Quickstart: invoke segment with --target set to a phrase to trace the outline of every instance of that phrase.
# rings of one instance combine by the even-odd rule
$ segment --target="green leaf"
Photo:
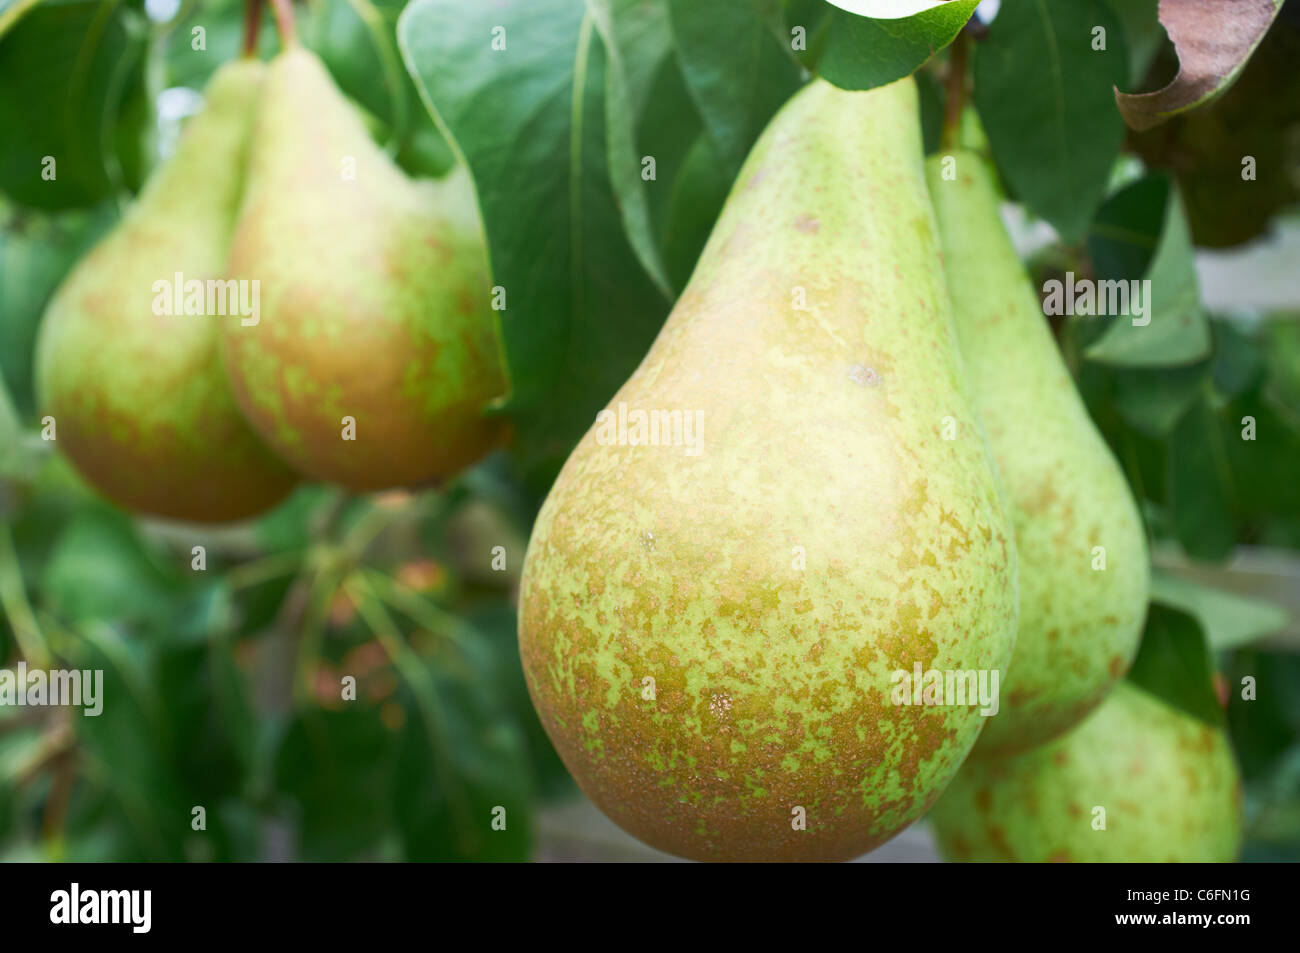
[[[818,65],[820,76],[843,89],[865,90],[884,85],[911,74],[952,41],[970,18],[979,0],[953,0],[900,19],[876,19],[840,10],[832,11],[826,45]]]
[[[70,651],[72,667],[103,672],[101,714],[92,717],[83,711],[74,724],[90,777],[104,786],[121,812],[123,828],[131,837],[126,859],[181,860],[182,843],[190,830],[192,801],[184,796],[171,759],[173,722],[161,703],[155,657],[145,644],[128,640],[108,626],[90,623],[79,632],[77,641]]]
[[[238,57],[242,50],[244,26],[244,3],[239,0],[206,0],[202,3],[183,4],[174,19],[164,26],[155,27],[154,50],[160,57],[159,67],[164,87],[186,87],[200,91],[220,65]],[[268,52],[274,48],[272,17],[263,15],[261,50]],[[196,48],[197,36],[194,31],[198,28],[202,30],[202,48]]]
[[[274,761],[275,790],[294,799],[301,855],[306,860],[329,861],[360,859],[377,845],[392,825],[391,799],[396,736],[377,708],[365,707],[359,702],[349,702],[342,712],[317,709],[300,712],[288,726]]]
[[[1115,371],[1115,408],[1127,423],[1148,436],[1163,438],[1169,435],[1182,417],[1204,391],[1207,367],[1203,363],[1188,367],[1144,369],[1137,370],[1121,369]]]
[[[1264,366],[1264,359],[1259,347],[1250,336],[1238,330],[1227,322],[1219,321],[1212,324],[1214,347],[1211,365],[1212,378],[1217,391],[1228,398],[1238,397],[1254,386],[1260,379]]]
[[[1114,107],[1111,87],[1124,81],[1128,68],[1122,28],[1111,9],[1099,0],[1003,0],[986,40],[977,45],[974,60],[974,100],[988,136],[997,165],[1010,188],[1069,243],[1082,237],[1106,186],[1112,164],[1123,139],[1123,124]],[[1105,29],[1106,50],[1093,50],[1095,28]]]
[[[1088,250],[1099,277],[1117,279],[1137,279],[1147,274],[1160,239],[1167,215],[1171,185],[1170,178],[1161,174],[1150,174],[1123,186],[1109,196],[1097,211],[1087,234]]]
[[[945,92],[931,71],[923,70],[916,73],[921,120],[924,152],[928,157],[939,150],[941,142],[943,113],[945,98]],[[966,110],[963,115],[963,120],[968,116],[975,117],[973,110]]]
[[[671,41],[663,5],[636,0],[587,0],[587,8],[604,44],[608,65],[606,72],[606,124],[608,159],[611,178],[628,239],[642,265],[665,297],[671,300],[673,293],[655,238],[646,192],[642,180],[642,163],[636,140],[636,120],[643,108],[656,67],[670,55]]]
[[[1291,750],[1295,749],[1300,735],[1300,657],[1290,652],[1269,652],[1248,649],[1235,651],[1229,656],[1229,725],[1235,750],[1247,780],[1263,775]],[[1253,697],[1243,698],[1245,679],[1250,679]]]
[[[758,5],[747,0],[668,0],[671,27],[681,68],[726,174],[733,179],[759,134],[779,107],[797,90],[801,82],[800,69],[789,50],[778,41]]]
[[[731,185],[731,180],[722,169],[708,135],[700,134],[688,154],[673,185],[662,236],[665,257],[674,287],[684,288],[721,212]]]
[[[674,54],[663,59],[652,81],[648,97],[637,124],[637,140],[646,154],[653,154],[656,160],[656,179],[646,186],[655,237],[671,277],[673,273],[667,259],[674,251],[666,233],[674,197],[682,183],[692,151],[700,140],[709,140]],[[722,181],[721,190],[724,199],[731,183],[714,158],[713,178]],[[673,280],[674,291],[680,291],[684,283]],[[696,257],[703,244],[695,248]]]
[[[1212,650],[1219,651],[1238,647],[1273,633],[1286,626],[1289,616],[1285,609],[1265,600],[1245,597],[1203,585],[1157,570],[1152,575],[1152,600],[1194,616],[1202,627]]]
[[[19,19],[40,2],[40,0],[0,0],[0,39],[19,21]]]
[[[20,782],[27,780],[25,775],[42,756],[44,745],[40,731],[34,726],[21,727],[4,725],[5,718],[0,717],[0,727],[4,727],[4,733],[0,735],[0,843],[7,843],[11,839],[17,820],[18,789]]]
[[[531,852],[533,797],[528,753],[519,730],[513,722],[496,708],[485,685],[472,677],[472,671],[435,663],[428,665],[436,704],[429,718],[423,718],[413,709],[402,737],[397,765],[395,810],[407,860],[419,862],[458,860],[495,861],[525,861]]]
[[[1263,536],[1287,523],[1300,528],[1300,482],[1296,478],[1296,461],[1300,459],[1300,414],[1286,408],[1266,390],[1262,392],[1249,392],[1222,410],[1221,439],[1231,464],[1232,482],[1236,489],[1235,501],[1238,513],[1256,527],[1256,533]],[[1284,532],[1278,544],[1296,546],[1300,542]]]
[[[532,704],[523,672],[518,640],[517,613],[510,604],[496,604],[475,610],[466,620],[475,632],[477,641],[486,649],[488,654],[483,675],[483,684],[493,686],[500,702],[512,716],[521,733],[527,749],[539,797],[552,798],[572,794],[574,783],[546,734]]]
[[[1158,19],[1158,0],[1110,0],[1110,5],[1122,23],[1129,59],[1129,86],[1137,85],[1143,80],[1152,62],[1166,38],[1166,34]]]
[[[1145,314],[1140,319],[1131,304],[1132,317],[1115,315],[1108,330],[1085,351],[1089,359],[1117,366],[1161,366],[1189,364],[1204,358],[1210,353],[1210,329],[1201,305],[1192,244],[1183,204],[1176,189],[1168,188],[1158,240],[1144,272],[1143,299]],[[1151,234],[1145,229],[1150,220],[1144,215],[1135,225],[1122,221],[1122,207],[1140,193],[1144,205],[1160,188],[1145,179],[1131,185],[1115,198],[1118,207],[1112,210],[1110,202],[1099,216],[1092,234],[1115,245],[1130,244],[1130,251],[1122,256],[1124,273],[1112,273],[1109,264],[1098,263],[1099,278],[1114,280],[1133,280],[1131,265],[1137,262]],[[1122,257],[1112,249],[1117,260]]]
[[[1167,443],[1169,485],[1167,495],[1177,537],[1186,552],[1194,558],[1210,561],[1220,560],[1230,553],[1238,538],[1233,502],[1235,494],[1224,438],[1223,426],[1206,399],[1202,399],[1184,417]]]
[[[1211,725],[1223,725],[1224,718],[1214,686],[1214,666],[1204,635],[1195,618],[1190,614],[1158,604],[1152,604],[1149,608],[1146,624],[1138,654],[1126,678],[1173,706]]]
[[[1267,323],[1263,331],[1263,353],[1267,368],[1267,389],[1277,400],[1281,406],[1288,408],[1300,419],[1300,315],[1282,315]]]
[[[494,283],[506,290],[507,304],[500,318],[513,391],[504,409],[516,422],[514,453],[533,487],[544,489],[595,415],[642,359],[668,311],[668,303],[651,282],[627,241],[607,165],[605,53],[581,0],[511,0],[499,5],[466,5],[452,0],[414,0],[401,17],[399,36],[405,61],[431,108],[465,157],[476,184],[488,238]],[[504,28],[505,50],[492,49],[493,29]]]
[[[295,489],[288,499],[257,520],[254,529],[255,538],[264,549],[272,551],[283,551],[304,547],[313,539],[313,533],[321,513],[338,502],[341,492],[336,488],[311,484],[305,484]]]
[[[394,28],[406,0],[324,0],[306,8],[299,24],[300,37],[320,56],[343,91],[389,128],[391,147],[400,163],[416,174],[440,177],[452,168],[456,158],[421,103],[417,89],[402,64]]]
[[[95,507],[84,511],[63,531],[44,569],[41,588],[47,601],[61,615],[72,620],[159,621],[168,618],[172,599],[182,593],[184,586],[179,576],[160,567],[146,550],[130,520],[122,514],[106,507]]]
[[[233,662],[229,641],[215,638],[211,644],[165,651],[158,660],[157,675],[161,705],[170,725],[165,755],[189,801],[206,809],[206,831],[186,845],[195,851],[195,860],[235,860],[233,840],[240,835],[230,829],[231,818],[225,806],[246,795],[254,760],[258,727],[247,697],[243,677]]]
[[[146,36],[138,15],[121,3],[78,2],[40,5],[26,14],[0,41],[0,122],[6,148],[0,152],[0,191],[19,204],[46,209],[67,209],[92,205],[138,180],[144,111],[128,108],[128,99],[142,96],[141,63]],[[45,178],[48,157],[54,159],[53,178]],[[119,128],[119,120],[129,123],[130,129]]]

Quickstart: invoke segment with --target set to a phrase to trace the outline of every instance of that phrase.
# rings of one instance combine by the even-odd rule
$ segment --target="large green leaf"
[[[476,184],[487,233],[494,281],[508,297],[500,318],[513,391],[505,407],[517,423],[515,453],[535,485],[546,486],[595,415],[642,358],[667,313],[668,303],[655,288],[627,242],[607,163],[605,51],[581,0],[511,0],[496,6],[462,4],[448,0],[415,0],[404,12],[398,29],[404,60],[431,108],[465,157]],[[493,49],[494,29],[506,48]]]
[[[800,70],[789,49],[781,45],[759,3],[748,0],[667,0],[672,29],[681,68],[714,145],[719,161],[729,177],[734,178],[755,140],[777,109],[795,92],[801,83]]]
[[[1204,636],[1195,618],[1190,614],[1155,603],[1150,608],[1139,651],[1127,678],[1171,705],[1210,724],[1221,725],[1224,719],[1214,686],[1214,667]]]
[[[85,1],[62,4],[42,4],[24,15],[0,40],[0,128],[5,146],[0,152],[0,191],[20,204],[47,209],[65,209],[93,205],[119,189],[137,185],[140,171],[140,142],[146,112],[138,107],[143,93],[141,65],[146,33],[142,19],[123,3]],[[53,159],[54,178],[46,178],[47,159]]]
[[[1137,180],[1116,194],[1100,210],[1088,236],[1100,279],[1131,281],[1143,277],[1145,312],[1144,317],[1117,315],[1105,318],[1111,325],[1085,352],[1090,359],[1118,366],[1151,366],[1184,365],[1204,359],[1210,352],[1210,331],[1201,303],[1190,234],[1180,195],[1162,175]],[[1158,221],[1152,214],[1160,208]]]
[[[539,795],[544,798],[572,794],[574,784],[543,728],[531,701],[524,676],[517,635],[517,613],[509,604],[497,604],[475,610],[467,620],[476,633],[477,639],[486,650],[482,673],[484,682],[492,687],[493,693],[518,726],[526,745]]]
[[[1123,124],[1114,106],[1112,87],[1125,81],[1128,65],[1121,24],[1103,0],[1003,0],[985,41],[977,46],[974,61],[974,99],[999,169],[1011,188],[1031,209],[1052,224],[1067,242],[1082,236],[1103,193],[1123,136]],[[1105,49],[1094,49],[1102,40],[1095,30],[1104,30]]]
[[[161,59],[157,66],[163,87],[183,86],[193,89],[201,89],[215,70],[222,64],[240,56],[243,42],[245,4],[240,0],[205,0],[201,3],[182,4],[171,22],[156,27],[153,53]],[[269,16],[263,16],[262,35],[264,53],[274,49],[274,27]]]
[[[366,857],[392,826],[391,799],[396,735],[381,716],[380,710],[357,700],[340,712],[316,709],[300,712],[289,726],[276,753],[274,773],[276,791],[293,798],[300,854],[307,860],[346,860]]]
[[[397,767],[395,811],[408,861],[487,860],[527,860],[532,844],[533,784],[527,748],[516,723],[497,707],[484,683],[476,682],[474,669],[443,660],[428,666],[430,701],[415,703],[402,738]]]
[[[344,92],[387,126],[399,163],[415,174],[442,176],[455,162],[453,153],[421,102],[413,81],[403,67],[396,41],[395,24],[405,5],[405,0],[323,0],[308,7],[299,27],[303,41],[319,54]]]
[[[1234,501],[1237,494],[1229,461],[1224,426],[1218,413],[1203,396],[1184,417],[1168,441],[1168,499],[1172,512],[1176,535],[1185,550],[1195,558],[1212,561],[1222,559],[1230,553],[1238,538]]]
[[[102,712],[96,716],[80,713],[73,724],[87,763],[85,773],[107,792],[120,816],[118,830],[129,840],[118,848],[123,859],[179,860],[190,832],[192,799],[185,797],[171,757],[175,727],[171,713],[162,705],[156,657],[147,645],[126,639],[117,630],[90,621],[78,631],[76,644],[68,647],[70,667],[102,672]]]
[[[62,533],[44,569],[42,588],[45,599],[60,614],[73,620],[159,621],[170,617],[171,602],[186,592],[184,581],[177,573],[158,564],[143,544],[130,520],[120,513],[107,507],[84,510]]]
[[[934,4],[905,18],[883,19],[837,10],[831,16],[826,44],[818,65],[820,75],[841,88],[857,90],[871,89],[894,81],[912,73],[953,40],[969,19],[978,4],[978,0],[955,0],[941,4]],[[839,2],[838,6],[854,9],[854,4]],[[876,4],[865,9],[884,6]]]
[[[672,298],[672,290],[654,232],[646,191],[643,186],[642,157],[636,142],[637,118],[642,112],[658,67],[670,56],[671,37],[667,24],[665,3],[640,0],[587,0],[587,8],[604,44],[608,61],[606,72],[606,127],[609,170],[628,239],[645,269],[665,297]]]
[[[673,184],[663,226],[662,238],[667,265],[674,287],[683,289],[725,203],[731,182],[718,161],[710,138],[701,132],[690,149]]]
[[[1186,367],[1129,369],[1114,370],[1115,389],[1114,406],[1126,422],[1146,435],[1162,438],[1171,434],[1177,423],[1203,392],[1207,375],[1207,364],[1202,363]]]

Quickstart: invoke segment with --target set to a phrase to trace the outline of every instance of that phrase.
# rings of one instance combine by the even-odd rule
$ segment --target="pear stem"
[[[282,46],[286,48],[296,47],[298,43],[296,33],[296,24],[291,0],[270,0],[273,13],[281,40]]]
[[[246,0],[245,5],[244,33],[242,55],[246,58],[252,58],[256,56],[258,37],[260,30],[263,6],[263,0]]]
[[[946,151],[954,149],[958,144],[962,114],[965,108],[967,83],[967,68],[970,42],[968,32],[964,28],[957,35],[950,46],[950,53],[945,87],[946,97],[941,138],[942,148]]]

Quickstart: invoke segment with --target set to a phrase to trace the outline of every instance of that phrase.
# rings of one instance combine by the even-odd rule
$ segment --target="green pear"
[[[1035,291],[999,219],[998,201],[989,172],[977,154],[959,151],[949,163],[940,155],[927,161],[927,176],[937,218],[959,345],[1013,522],[1019,562],[1019,632],[999,711],[979,739],[975,756],[1011,753],[1028,749],[1066,732],[1096,707],[1130,667],[1139,642],[1149,595],[1149,571],[1144,528],[1123,473],[1088,415],[1054,341]]]
[[[174,154],[160,165],[122,221],[77,264],[53,296],[42,319],[34,361],[41,412],[54,418],[57,444],[96,488],[121,505],[146,513],[192,521],[223,521],[255,515],[283,498],[297,480],[292,471],[266,448],[242,419],[226,381],[220,353],[220,325],[231,318],[208,310],[208,294],[195,295],[188,314],[185,295],[164,294],[166,288],[221,279],[240,192],[250,124],[266,67],[250,59],[220,67],[208,83],[205,109],[188,123]]]
[[[224,337],[226,366],[239,403],[264,440],[302,472],[361,491],[418,484],[455,474],[503,441],[503,423],[483,416],[484,405],[507,390],[490,305],[486,255],[471,182],[463,171],[438,182],[410,180],[370,138],[357,110],[342,96],[317,56],[294,46],[272,60],[254,132],[247,186],[229,262],[230,276],[259,281],[261,313],[258,323],[228,323]]]
[[[930,814],[944,856],[956,861],[1071,862],[1227,862],[1236,859],[1241,845],[1241,784],[1226,733],[1168,705],[1125,680],[1083,722],[1062,738],[1018,756],[968,760]]]
[[[785,105],[753,147],[683,294],[643,362],[573,451],[539,513],[522,571],[519,637],[527,683],[546,730],[580,787],[617,823],[656,848],[693,858],[720,860],[841,860],[869,851],[921,816],[967,756],[984,722],[976,705],[902,705],[895,672],[1001,669],[1008,662],[1016,628],[1015,552],[987,451],[974,420],[954,336],[924,177],[915,85],[911,78],[868,92],[846,92],[816,80]]]

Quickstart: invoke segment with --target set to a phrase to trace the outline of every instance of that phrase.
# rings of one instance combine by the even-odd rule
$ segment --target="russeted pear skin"
[[[785,105],[754,145],[687,286],[645,359],[608,406],[630,420],[625,441],[608,415],[601,416],[569,457],[536,520],[521,580],[520,647],[529,689],[546,730],[580,787],[616,822],[653,847],[691,858],[714,860],[845,860],[871,850],[919,817],[955,773],[983,725],[977,706],[895,705],[891,673],[913,667],[988,671],[1006,666],[1016,630],[1015,552],[957,354],[924,177],[915,85],[911,78],[862,94],[815,81]],[[695,447],[636,437],[634,412],[666,411],[702,424]],[[957,439],[944,440],[945,422],[960,421]]]
[[[1241,848],[1241,781],[1226,732],[1173,708],[1133,683],[1122,681],[1083,722],[1063,737],[1019,756],[968,760],[930,814],[943,854],[952,861],[997,862],[1226,862],[1236,860]]]
[[[360,491],[422,484],[454,474],[503,442],[503,423],[483,415],[486,404],[507,390],[492,316],[486,252],[471,183],[463,170],[439,182],[410,180],[370,138],[358,112],[344,99],[315,53],[293,46],[271,61],[251,151],[248,183],[230,258],[230,277],[260,281],[261,319],[255,326],[229,325],[224,337],[226,364],[239,403],[264,440],[301,472]]]
[[[42,415],[54,416],[57,445],[99,492],[131,510],[185,521],[218,522],[253,516],[282,499],[297,480],[293,472],[267,449],[243,420],[226,381],[219,347],[221,323],[238,319],[227,314],[185,314],[183,300],[155,309],[156,284],[221,279],[241,188],[250,124],[266,68],[250,59],[222,66],[207,84],[204,110],[188,123],[173,155],[160,165],[123,219],[78,263],[53,296],[43,317],[34,360]]]
[[[938,224],[958,339],[978,411],[982,417],[1013,523],[1019,562],[1019,632],[999,711],[981,734],[974,757],[1024,751],[1066,732],[1097,706],[1130,666],[1140,639],[1149,593],[1148,558],[1144,527],[1124,475],[1083,405],[1041,310],[1039,299],[1000,221],[996,192],[988,170],[978,154],[962,151],[954,155],[954,177],[946,179],[942,155],[927,160],[927,175]]]

